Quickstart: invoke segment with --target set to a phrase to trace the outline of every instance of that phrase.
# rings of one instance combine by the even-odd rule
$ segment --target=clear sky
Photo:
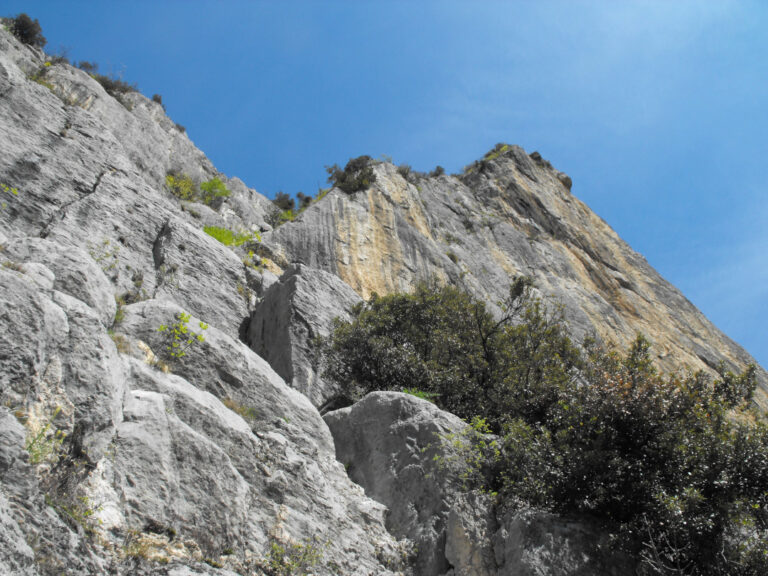
[[[325,182],[324,166],[363,154],[386,155],[426,172],[438,164],[455,173],[499,142],[518,144],[530,152],[536,150],[573,178],[573,191],[732,338],[768,367],[768,74],[768,2],[760,0],[557,1],[455,2],[346,0],[342,1],[6,1],[0,1],[0,14],[11,15],[23,11],[40,20],[50,52],[66,46],[72,60],[98,61],[102,73],[120,73],[148,96],[160,93],[172,119],[186,127],[189,135],[221,171],[272,197],[277,191],[315,193]]]

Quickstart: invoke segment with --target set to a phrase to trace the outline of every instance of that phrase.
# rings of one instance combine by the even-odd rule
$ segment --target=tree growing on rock
[[[22,42],[31,46],[42,48],[46,45],[47,41],[42,32],[38,19],[33,19],[25,13],[21,13],[11,19],[9,29],[12,34]]]

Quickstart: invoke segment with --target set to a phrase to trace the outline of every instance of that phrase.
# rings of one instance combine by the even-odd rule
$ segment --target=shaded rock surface
[[[268,362],[277,373],[294,388],[308,397],[318,408],[335,397],[338,391],[336,386],[323,380],[316,367],[313,340],[318,337],[326,337],[330,332],[334,318],[349,320],[349,309],[361,299],[352,289],[335,275],[301,265],[295,265],[288,269],[279,280],[268,289],[252,313],[247,334],[247,341],[250,347]]]

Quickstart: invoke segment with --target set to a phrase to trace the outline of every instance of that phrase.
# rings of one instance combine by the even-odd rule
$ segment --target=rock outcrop
[[[532,513],[498,517],[486,495],[465,491],[453,464],[460,465],[462,451],[440,439],[463,433],[467,425],[425,401],[395,393],[373,394],[354,406],[320,415],[337,392],[314,368],[312,342],[363,298],[409,288],[418,280],[437,275],[495,303],[515,274],[532,274],[543,292],[562,301],[578,337],[592,331],[623,344],[639,329],[652,338],[665,368],[712,366],[721,359],[736,365],[751,361],[568,191],[571,181],[540,158],[515,147],[500,148],[460,177],[402,176],[392,164],[377,164],[375,186],[351,195],[333,189],[293,222],[271,229],[272,203],[237,179],[221,175],[158,104],[135,92],[112,96],[90,75],[22,43],[0,28],[0,358],[0,573],[28,575],[164,574],[176,576],[286,573],[290,570],[319,574],[619,574],[624,561],[596,548],[602,535],[578,520]],[[165,182],[167,174],[185,175],[197,183],[220,177],[231,193],[208,203],[175,197]],[[205,232],[212,225],[252,238],[241,246],[226,246]]]
[[[569,180],[536,153],[529,155],[517,146],[503,146],[458,176],[402,176],[394,165],[382,163],[373,167],[377,179],[371,188],[349,195],[335,188],[321,201],[309,207],[295,222],[287,223],[265,236],[265,243],[285,261],[298,262],[334,273],[367,299],[371,294],[409,290],[415,282],[433,277],[456,284],[493,304],[504,298],[512,279],[519,274],[533,277],[542,294],[563,305],[572,331],[577,340],[594,333],[606,341],[626,347],[640,331],[652,341],[659,366],[670,372],[689,369],[711,371],[722,359],[731,369],[741,371],[755,360],[704,317],[677,289],[663,279],[641,255],[632,250],[607,224],[570,193]],[[755,399],[764,409],[768,408],[768,374],[759,367],[760,389]]]
[[[324,415],[335,441],[337,457],[347,468],[350,477],[364,488],[367,495],[388,507],[387,527],[393,535],[409,539],[415,547],[413,564],[417,575],[480,576],[501,574],[558,576],[599,574],[617,576],[634,573],[631,559],[611,551],[606,538],[594,527],[586,523],[536,511],[510,511],[498,518],[490,496],[476,491],[468,491],[462,471],[472,438],[466,423],[426,401],[398,392],[374,392],[350,407]]]
[[[305,395],[319,408],[335,398],[338,391],[336,386],[323,380],[318,371],[315,359],[315,338],[328,336],[335,318],[349,321],[349,309],[362,299],[346,284],[335,275],[301,265],[295,265],[288,269],[281,277],[279,282],[270,286],[252,313],[247,332],[247,342],[255,352],[268,361],[274,370],[287,382]]]

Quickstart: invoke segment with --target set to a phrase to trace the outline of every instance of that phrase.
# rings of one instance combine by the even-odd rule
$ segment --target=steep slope
[[[238,181],[223,177],[154,102],[137,93],[124,94],[119,102],[83,71],[55,62],[0,30],[0,182],[4,183],[0,221],[0,551],[0,572],[7,574],[207,574],[258,573],[271,565],[274,571],[306,552],[316,573],[387,574],[401,563],[398,542],[385,530],[384,506],[365,497],[336,460],[332,438],[319,414],[304,396],[288,387],[269,365],[237,339],[257,295],[274,277],[249,261],[244,247],[235,252],[203,232],[205,224],[246,231],[258,230],[271,203]],[[203,181],[219,175],[232,194],[211,205],[179,201],[165,187],[165,175],[172,171]],[[204,337],[175,358],[168,352],[174,336],[159,327],[187,328]]]
[[[362,296],[407,289],[419,278],[443,277],[494,301],[502,296],[511,277],[522,272],[535,276],[543,292],[562,300],[579,337],[592,330],[623,343],[639,328],[654,338],[668,366],[712,364],[722,357],[736,364],[749,360],[564,187],[568,178],[514,146],[497,151],[463,177],[402,177],[393,165],[378,164],[376,186],[351,196],[334,189],[295,221],[274,230],[264,221],[273,204],[235,178],[223,176],[164,113],[161,106],[134,92],[114,97],[85,72],[52,60],[0,30],[0,471],[0,574],[275,574],[303,568],[317,574],[407,574],[427,565],[436,574],[500,573],[565,574],[623,573],[591,546],[600,536],[589,526],[552,516],[499,518],[474,496],[458,497],[461,480],[454,476],[430,477],[433,453],[447,455],[453,447],[440,444],[442,432],[460,432],[466,425],[426,403],[394,392],[376,396],[322,419],[316,407],[333,398],[334,390],[313,372],[310,341]],[[165,183],[169,173],[187,175],[198,182],[220,177],[232,193],[208,204],[176,198]],[[208,225],[265,238],[226,247],[204,232]],[[254,261],[251,249],[269,255],[268,270]],[[184,355],[171,346],[181,338]]]
[[[373,167],[377,178],[372,188],[349,195],[335,188],[295,220],[264,236],[277,259],[309,265],[335,273],[364,297],[409,289],[418,280],[437,277],[459,285],[492,303],[502,300],[513,276],[523,274],[532,276],[542,293],[563,304],[572,330],[578,340],[592,333],[624,347],[641,332],[651,339],[660,366],[666,370],[712,370],[721,361],[738,371],[754,361],[749,354],[715,327],[677,289],[666,281],[601,219],[570,193],[570,179],[536,154],[529,155],[517,146],[503,146],[489,153],[460,176],[401,175],[393,164],[382,163]],[[764,409],[768,407],[768,374],[759,367],[760,388],[755,399]]]

